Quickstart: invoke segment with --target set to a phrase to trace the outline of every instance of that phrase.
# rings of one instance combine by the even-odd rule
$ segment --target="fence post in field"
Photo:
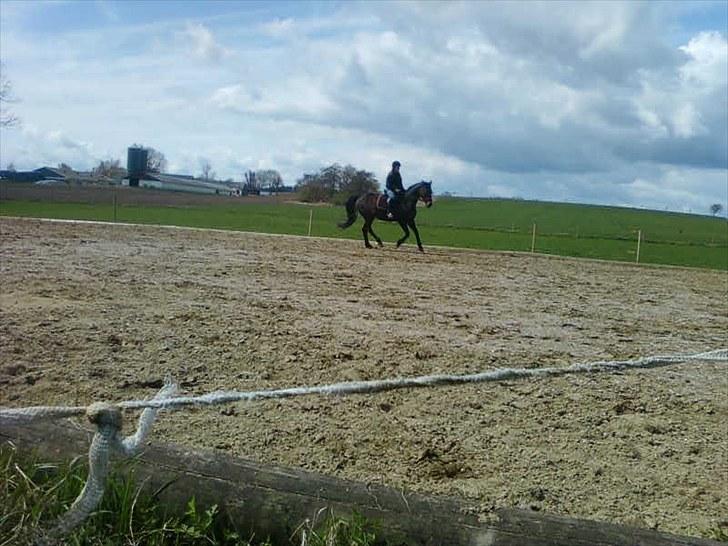
[[[641,230],[638,230],[637,244],[636,255],[636,263],[639,263],[640,254],[641,238]]]
[[[532,239],[531,252],[534,252],[535,250],[536,230],[536,223],[534,223],[533,226],[532,235]]]
[[[310,211],[309,218],[308,231],[308,235],[310,238],[312,229],[312,224],[313,208],[311,208]]]

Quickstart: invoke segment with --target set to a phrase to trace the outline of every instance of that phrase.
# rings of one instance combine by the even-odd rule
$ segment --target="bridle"
[[[428,208],[432,206],[432,196],[431,192],[428,192],[428,193],[424,195],[420,194],[419,197],[420,200],[423,201]]]

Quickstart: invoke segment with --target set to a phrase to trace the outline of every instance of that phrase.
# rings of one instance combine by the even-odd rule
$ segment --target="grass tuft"
[[[152,494],[145,491],[143,485],[135,483],[132,473],[126,475],[112,474],[107,483],[105,494],[99,507],[84,524],[63,539],[62,543],[71,546],[159,546],[164,545],[283,546],[243,536],[228,517],[215,505],[203,509],[198,507],[194,497],[188,500],[184,514],[168,514]],[[48,464],[20,456],[11,444],[0,445],[0,546],[29,545],[41,537],[48,538],[48,532],[62,514],[66,512],[82,489],[86,479],[87,471],[84,459],[80,457],[63,464]],[[323,511],[312,521],[303,522],[289,542],[298,546],[367,546],[383,543],[377,540],[372,525],[355,513],[351,519],[338,518]]]

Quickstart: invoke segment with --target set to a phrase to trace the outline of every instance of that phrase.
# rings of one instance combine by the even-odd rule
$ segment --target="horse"
[[[352,225],[357,217],[357,212],[363,217],[364,221],[362,232],[366,248],[373,248],[367,235],[371,234],[377,242],[379,247],[383,246],[382,240],[372,231],[372,224],[375,219],[398,222],[405,234],[396,242],[398,248],[409,236],[411,229],[415,234],[419,251],[424,252],[419,233],[415,223],[416,209],[417,202],[422,200],[428,208],[432,206],[432,197],[431,182],[422,181],[411,186],[405,190],[404,194],[399,197],[396,209],[392,211],[392,218],[388,218],[386,200],[383,194],[372,192],[361,195],[352,195],[346,202],[347,219],[343,222],[339,223],[338,227],[344,229]]]

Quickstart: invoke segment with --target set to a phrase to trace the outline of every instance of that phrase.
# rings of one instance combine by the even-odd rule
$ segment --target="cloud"
[[[708,214],[710,205],[714,203],[724,204],[728,194],[728,180],[724,171],[717,170],[703,171],[696,171],[689,169],[670,167],[645,178],[640,176],[622,185],[620,193],[622,198],[621,204],[640,203],[642,207],[659,209],[663,208],[676,211]]]
[[[21,145],[15,153],[5,163],[13,163],[17,169],[34,169],[42,165],[55,166],[61,163],[76,165],[81,169],[89,169],[104,157],[96,151],[92,143],[77,139],[65,132],[57,129],[48,131],[40,129],[32,124],[24,123],[21,128],[17,131]]]
[[[293,34],[295,26],[295,22],[293,18],[287,18],[283,19],[277,19],[260,25],[260,29],[262,33],[275,38],[283,38],[291,36]]]
[[[708,154],[702,149],[720,133],[711,99],[688,87],[685,74],[705,76],[707,52],[720,46],[720,36],[703,37],[681,49],[668,47],[659,36],[660,18],[654,9],[642,4],[592,3],[569,6],[573,17],[567,18],[550,3],[497,4],[497,9],[484,8],[482,4],[434,5],[426,10],[415,4],[391,4],[393,29],[360,28],[352,33],[312,34],[280,57],[275,49],[265,50],[265,62],[278,61],[276,71],[253,63],[246,72],[255,74],[255,85],[242,81],[217,89],[211,100],[221,108],[242,114],[261,115],[375,133],[387,138],[437,150],[485,168],[514,172],[587,172],[611,168],[615,162],[642,160],[673,161],[675,147],[688,145],[676,160],[712,168],[724,164],[719,145],[709,145]],[[307,27],[306,22],[289,18],[273,20],[263,31],[281,36]],[[346,21],[355,20],[355,14],[347,12],[336,15]],[[327,27],[335,27],[333,15]],[[398,28],[399,19],[409,23]]]
[[[188,23],[184,32],[184,38],[189,40],[189,45],[193,53],[198,59],[216,62],[221,60],[229,53],[227,49],[218,44],[209,28],[200,23]]]
[[[726,67],[728,63],[728,42],[718,31],[700,32],[686,44],[678,48],[688,56],[688,60],[679,70],[681,77],[686,81],[712,88],[724,86],[728,78],[728,71]]]
[[[179,12],[176,19],[131,24],[120,4],[114,32],[95,27],[73,32],[55,29],[32,33],[20,23],[40,17],[36,9],[21,10],[1,22],[0,40],[18,98],[17,112],[38,134],[4,132],[0,148],[4,162],[34,153],[57,162],[62,154],[85,164],[113,153],[123,158],[126,145],[140,140],[164,152],[172,169],[196,171],[199,157],[207,157],[220,177],[238,177],[248,168],[280,168],[287,183],[330,162],[350,163],[383,177],[393,158],[404,162],[405,183],[432,178],[438,191],[560,200],[681,206],[678,201],[725,199],[726,189],[714,189],[728,165],[727,92],[728,43],[720,29],[702,28],[673,43],[665,37],[691,4],[676,10],[664,3],[452,2],[349,2],[302,9],[284,5],[239,9],[203,19]],[[60,128],[71,141],[53,140],[52,132]],[[53,85],[38,85],[38,73]],[[67,9],[85,9],[74,2]]]

